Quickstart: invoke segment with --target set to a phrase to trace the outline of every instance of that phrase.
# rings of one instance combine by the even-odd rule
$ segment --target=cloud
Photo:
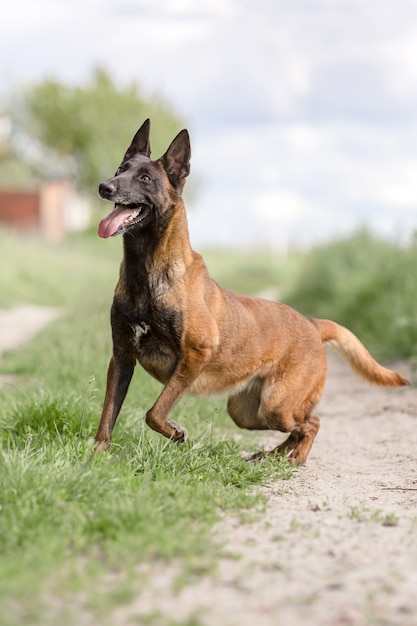
[[[120,83],[135,80],[147,90],[164,94],[188,120],[192,139],[193,173],[203,183],[191,217],[193,232],[198,243],[267,241],[275,230],[302,241],[348,230],[365,221],[385,231],[417,228],[416,148],[417,130],[417,6],[414,0],[370,0],[364,3],[341,0],[260,0],[160,0],[73,0],[65,4],[53,0],[3,0],[0,23],[0,70],[4,79],[2,89],[28,79],[35,80],[52,73],[63,80],[85,80],[96,63],[106,65]]]

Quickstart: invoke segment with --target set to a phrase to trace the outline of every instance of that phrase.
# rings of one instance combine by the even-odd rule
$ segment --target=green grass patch
[[[308,316],[332,319],[351,329],[377,358],[387,360],[403,357],[409,358],[417,356],[417,283],[414,270],[417,266],[417,239],[407,246],[383,240],[362,229],[350,237],[317,247],[306,254],[298,275],[291,288],[286,291],[286,302]]]
[[[288,256],[274,254],[258,250],[248,251],[207,250],[202,254],[211,275],[221,286],[244,294],[255,295],[271,288],[280,291],[285,285],[290,285],[297,273],[302,256],[295,252]]]
[[[97,294],[106,287],[110,289],[116,283],[121,255],[121,241],[110,240],[107,247],[98,237],[82,236],[71,238],[60,245],[53,245],[35,237],[22,237],[12,233],[0,231],[0,245],[3,260],[0,270],[0,308],[8,308],[15,305],[25,303],[54,306],[70,306],[88,294]]]
[[[239,447],[222,424],[222,419],[215,425],[213,414],[220,418],[218,409],[212,405],[211,423],[199,423],[199,401],[190,400],[186,407],[193,419],[186,421],[191,437],[188,443],[178,446],[157,435],[144,426],[142,417],[150,398],[146,391],[140,402],[134,393],[122,412],[111,451],[105,454],[94,455],[92,438],[98,419],[97,403],[90,386],[82,396],[29,389],[14,394],[14,405],[2,412],[0,458],[0,603],[8,624],[20,623],[45,624],[51,595],[59,608],[63,598],[71,598],[106,623],[102,602],[96,603],[95,598],[107,577],[112,576],[112,593],[105,603],[106,611],[118,605],[134,586],[138,564],[158,561],[179,563],[183,574],[187,571],[195,576],[210,570],[220,549],[210,531],[222,511],[237,511],[260,506],[263,501],[254,487],[291,476],[293,471],[285,461],[271,461],[267,464],[249,464],[239,456]]]
[[[2,617],[9,626],[16,624],[77,624],[81,613],[92,615],[103,624],[112,624],[111,609],[130,600],[138,590],[139,564],[174,563],[179,567],[180,579],[210,571],[221,548],[210,531],[222,512],[261,508],[263,500],[257,488],[271,480],[289,479],[294,470],[285,461],[271,460],[261,464],[249,464],[240,457],[240,450],[257,450],[254,433],[235,441],[236,428],[226,414],[224,398],[201,400],[186,396],[173,411],[174,418],[186,425],[191,439],[184,445],[176,445],[144,427],[144,416],[162,388],[138,366],[114,433],[114,442],[108,454],[93,454],[93,437],[98,424],[104,394],[106,370],[111,350],[109,309],[121,254],[121,241],[106,248],[103,243],[83,236],[69,241],[61,248],[49,247],[36,240],[2,236],[9,256],[6,271],[0,274],[0,293],[4,293],[2,307],[26,301],[61,307],[62,316],[41,333],[26,348],[4,355],[0,370],[20,377],[18,387],[0,390],[0,601]]]

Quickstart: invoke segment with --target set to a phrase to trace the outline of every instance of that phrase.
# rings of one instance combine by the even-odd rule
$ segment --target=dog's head
[[[187,130],[182,130],[174,139],[165,154],[155,161],[150,158],[151,153],[149,140],[150,122],[148,118],[143,124],[134,137],[115,175],[99,185],[98,193],[101,198],[114,202],[115,206],[111,213],[100,222],[98,232],[101,237],[106,238],[132,231],[133,234],[160,220],[163,214],[177,204],[180,199],[185,180],[190,170],[190,142]]]

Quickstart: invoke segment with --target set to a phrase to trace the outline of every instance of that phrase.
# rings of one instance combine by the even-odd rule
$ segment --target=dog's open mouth
[[[148,205],[139,203],[135,203],[126,205],[116,204],[111,213],[100,222],[98,229],[98,233],[100,237],[105,238],[122,234],[127,230],[133,226],[142,223],[149,214],[150,208]]]

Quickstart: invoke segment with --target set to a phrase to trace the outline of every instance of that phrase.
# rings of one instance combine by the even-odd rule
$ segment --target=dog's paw
[[[98,453],[107,451],[110,447],[111,443],[109,440],[106,440],[102,441],[97,441],[95,446],[94,447],[94,452]]]
[[[148,411],[146,418],[146,422],[149,427],[153,430],[161,434],[171,440],[177,443],[183,443],[187,440],[188,436],[186,429],[182,426],[173,420],[167,419],[164,421],[160,421],[155,419],[151,411]]]
[[[280,453],[277,449],[269,451],[262,450],[258,452],[244,456],[244,459],[248,462],[264,462],[268,459],[285,456]],[[297,463],[296,459],[292,460],[289,458],[289,463]]]
[[[171,440],[177,443],[185,443],[188,438],[188,434],[186,429],[182,426],[173,420],[169,419],[168,418],[167,422],[171,428],[172,427],[174,431],[170,438],[171,438]]]
[[[248,462],[252,462],[259,461],[263,459],[267,456],[268,456],[268,453],[264,451],[260,451],[255,453],[250,454],[246,454],[242,457]]]

